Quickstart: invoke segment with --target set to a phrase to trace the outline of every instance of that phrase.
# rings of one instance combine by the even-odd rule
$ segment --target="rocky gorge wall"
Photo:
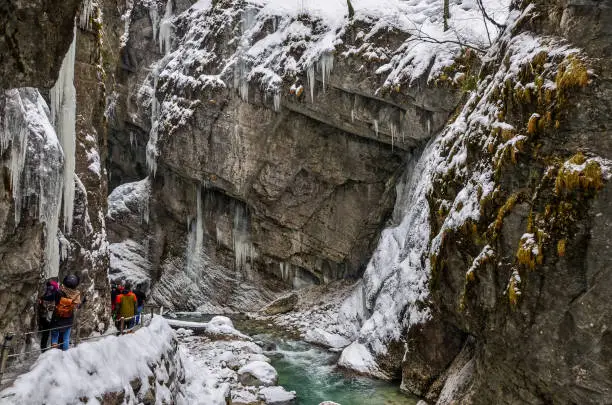
[[[606,258],[596,252],[610,245],[609,193],[610,163],[610,25],[612,10],[603,2],[534,2],[513,5],[523,12],[495,50],[496,60],[483,67],[477,96],[467,104],[457,121],[467,125],[468,131],[447,131],[442,150],[448,164],[455,156],[464,155],[463,162],[435,175],[428,199],[432,212],[432,282],[433,324],[427,324],[410,336],[417,342],[414,349],[423,356],[422,343],[431,341],[431,334],[446,342],[457,329],[464,333],[463,349],[452,365],[446,385],[442,390],[437,403],[448,403],[457,398],[466,403],[600,403],[610,401],[610,379],[608,330],[610,302],[605,291],[611,268]],[[404,366],[405,386],[418,393],[432,375],[430,355],[414,358],[406,356]],[[455,221],[471,203],[465,196],[476,176],[491,171],[493,192],[487,196],[486,186],[476,189],[479,215],[459,222]],[[479,113],[487,110],[491,121],[485,126]],[[429,391],[436,398],[438,388],[434,382]],[[433,353],[442,366],[440,352]],[[449,345],[457,351],[461,344]]]
[[[106,211],[107,177],[101,162],[105,159],[105,117],[106,99],[105,86],[112,83],[104,69],[116,65],[109,50],[118,48],[118,38],[112,38],[117,30],[111,24],[114,7],[107,6],[104,21],[102,7],[89,2],[33,3],[10,2],[4,5],[1,40],[2,52],[2,168],[4,181],[2,207],[2,282],[2,330],[27,331],[36,329],[36,299],[45,278],[73,273],[81,277],[81,289],[89,301],[80,314],[79,326],[83,334],[104,330],[108,325],[109,312],[107,302],[109,295],[107,276],[108,255],[104,217]]]
[[[606,258],[590,256],[597,246],[607,246],[606,193],[610,158],[607,152],[609,97],[609,7],[600,2],[514,3],[498,39],[484,55],[472,50],[452,49],[455,62],[437,69],[435,59],[426,70],[399,69],[393,51],[411,37],[401,31],[367,32],[371,27],[358,19],[338,34],[333,53],[325,49],[313,57],[309,50],[318,46],[316,17],[285,21],[251,9],[241,2],[229,2],[207,11],[189,10],[172,20],[176,31],[170,52],[161,47],[159,62],[140,88],[140,134],[151,131],[147,147],[141,140],[136,156],[150,167],[144,193],[154,196],[147,208],[149,223],[120,234],[114,241],[125,251],[126,240],[148,234],[135,250],[153,260],[154,271],[147,274],[159,298],[172,305],[171,296],[188,291],[186,308],[196,308],[208,299],[219,307],[243,300],[246,295],[221,286],[273,274],[297,287],[348,276],[364,276],[340,317],[358,330],[340,363],[352,369],[356,355],[372,367],[359,370],[387,377],[403,375],[403,389],[439,403],[599,403],[609,397],[605,319],[608,305],[600,290],[605,288]],[[286,28],[297,21],[312,30],[305,43],[295,44]],[[111,197],[134,224],[143,219],[142,203],[127,210]],[[272,285],[254,292],[257,305],[279,286]],[[277,44],[286,45],[280,53],[265,50]],[[388,218],[391,223],[375,244],[378,234]],[[203,276],[202,265],[215,271]]]
[[[374,73],[380,64],[372,53],[391,54],[408,36],[400,31],[377,31],[370,21],[357,22],[337,40],[346,44],[335,52],[355,55],[334,59],[333,55],[309,55],[308,44],[296,45],[295,53],[282,54],[276,64],[299,58],[306,68],[294,71],[277,65],[279,76],[271,81],[256,74],[258,59],[249,60],[246,46],[276,32],[290,37],[291,25],[299,22],[281,16],[270,18],[246,2],[229,1],[207,10],[178,3],[136,3],[131,13],[130,35],[123,54],[130,67],[124,66],[124,110],[111,131],[109,172],[126,181],[148,175],[146,204],[131,202],[131,224],[126,231],[126,213],[113,212],[115,197],[111,196],[111,271],[129,279],[134,272],[148,277],[158,300],[175,307],[171,296],[186,288],[190,292],[182,307],[190,310],[206,303],[250,302],[247,308],[258,309],[277,291],[292,286],[297,288],[362,275],[380,230],[392,211],[396,184],[410,153],[442,126],[461,97],[457,88],[409,87],[377,93],[386,76]],[[317,26],[323,22],[315,18],[298,21],[313,32],[312,47],[324,37]],[[245,294],[232,286],[236,281],[264,288],[249,287],[251,300],[236,298]],[[127,189],[116,188],[117,207],[122,208]],[[170,49],[162,34],[169,21],[171,25]],[[127,258],[135,259],[152,270],[128,266]],[[213,281],[202,265],[217,264]],[[189,248],[192,239],[202,246],[197,252]],[[367,30],[373,30],[368,42],[361,38]],[[234,288],[237,297],[227,298]]]
[[[104,328],[108,320],[106,272],[152,289],[154,299],[168,308],[209,311],[257,310],[281,291],[347,278],[360,280],[336,317],[352,342],[340,360],[344,366],[383,377],[402,377],[402,388],[437,403],[604,403],[610,401],[609,277],[610,215],[610,6],[604,1],[514,1],[497,21],[499,38],[491,41],[432,41],[416,35],[401,18],[359,10],[352,19],[326,20],[324,15],[278,11],[243,1],[220,0],[209,9],[207,2],[176,1],[88,2],[82,7],[64,2],[52,18],[65,18],[51,25],[37,2],[24,11],[11,2],[0,18],[2,67],[2,190],[0,194],[1,330],[32,328],[33,298],[54,251],[61,259],[58,273],[80,272],[90,301],[85,332]],[[63,176],[67,162],[64,138],[54,129],[47,91],[56,80],[73,34],[66,20],[79,15],[75,46],[74,224],[68,231],[55,179]],[[401,13],[442,24],[435,4],[423,11],[409,3]],[[32,20],[48,31],[25,34],[21,24]],[[52,41],[41,54],[24,46]],[[452,1],[452,14],[459,17],[468,7]],[[60,231],[49,237],[53,218]],[[28,85],[42,89],[13,89]]]

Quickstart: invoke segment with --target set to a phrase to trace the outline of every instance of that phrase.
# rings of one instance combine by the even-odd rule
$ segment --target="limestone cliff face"
[[[0,87],[5,89],[29,86],[33,87],[50,88],[54,83],[57,77],[63,57],[68,49],[72,36],[74,18],[80,4],[81,0],[57,1],[16,1],[10,0],[0,4]]]
[[[112,191],[109,212],[113,276],[147,281],[156,299],[173,308],[255,309],[277,290],[363,275],[352,301],[354,313],[341,314],[357,329],[353,350],[371,355],[378,375],[403,376],[403,388],[438,403],[604,403],[610,401],[609,296],[610,262],[604,252],[610,245],[610,80],[610,6],[598,1],[513,2],[506,26],[486,54],[450,47],[453,62],[440,69],[434,56],[420,70],[402,57],[410,53],[410,35],[400,30],[375,31],[370,21],[355,20],[335,32],[333,46],[319,49],[322,21],[303,15],[286,19],[262,14],[242,1],[218,1],[211,10],[189,9],[189,2],[136,2],[130,13],[129,37],[122,58],[116,115],[109,141]],[[286,28],[293,24],[309,34],[295,40]],[[162,36],[169,24],[174,36]]]
[[[34,299],[40,283],[40,275],[45,266],[46,237],[43,223],[53,215],[54,207],[58,202],[49,180],[58,176],[63,168],[63,155],[49,120],[49,108],[36,89],[15,89],[22,86],[41,87],[47,91],[56,80],[63,56],[67,52],[72,38],[74,18],[78,7],[79,1],[43,2],[8,2],[0,5],[0,132],[2,136],[1,156],[3,181],[0,202],[0,248],[2,260],[0,267],[1,280],[0,330],[27,330],[35,327]]]
[[[273,21],[260,21],[246,28],[243,21],[258,11],[239,1],[226,1],[203,13],[179,3],[171,3],[173,40],[171,49],[158,48],[163,44],[162,31],[167,5],[158,2],[153,9],[137,3],[132,11],[129,41],[124,52],[125,119],[112,130],[110,171],[124,182],[145,175],[147,159],[151,167],[149,221],[146,225],[148,258],[153,266],[152,280],[165,280],[188,254],[189,236],[203,230],[203,253],[235,280],[252,279],[281,280],[296,287],[362,275],[377,237],[392,209],[396,183],[411,150],[420,147],[429,136],[441,128],[461,97],[458,89],[423,86],[415,79],[413,86],[375,91],[383,87],[386,76],[375,73],[383,61],[355,52],[356,48],[378,47],[378,52],[391,54],[408,36],[400,32],[375,32],[370,44],[362,39],[364,33],[374,29],[371,23],[355,22],[338,41],[345,43],[334,52],[355,55],[335,58],[330,54],[313,60],[311,69],[281,74],[274,90],[269,91],[264,77],[246,77],[249,61],[240,61],[244,40],[255,41],[273,33]],[[111,235],[112,243],[134,238],[139,232],[125,234],[122,219],[110,226],[123,235]],[[305,27],[316,32],[318,21],[304,20]],[[279,33],[290,21],[278,20]],[[155,139],[145,142],[153,125]],[[263,303],[260,298],[252,303],[253,310]],[[295,57],[306,51],[297,49]]]
[[[9,90],[2,90],[1,113],[3,190],[2,209],[2,274],[3,306],[2,329],[31,330],[35,328],[35,300],[44,278],[54,271],[60,278],[73,272],[81,277],[81,287],[89,301],[81,313],[79,325],[84,335],[94,330],[102,331],[108,324],[108,309],[109,291],[107,279],[108,253],[104,216],[106,211],[107,177],[102,163],[106,154],[106,122],[107,86],[112,95],[113,72],[117,64],[119,43],[117,24],[122,24],[116,5],[87,2],[82,5],[78,2],[45,3],[33,2],[9,2],[2,14],[3,22],[1,40],[3,63],[2,86]],[[53,104],[49,98],[45,100],[33,86],[38,86],[45,97],[49,96],[49,89],[58,79],[58,72],[72,41],[76,55],[74,84],[76,89],[76,134],[73,151],[63,142],[57,120],[48,106]],[[66,212],[62,213],[62,191],[68,181],[74,182],[74,205],[72,227],[67,226]],[[74,174],[63,175],[69,161],[74,162]],[[10,89],[10,87],[31,86],[30,88]]]
[[[469,130],[460,134],[448,129],[441,153],[449,167],[435,175],[429,198],[432,228],[431,321],[410,331],[408,353],[403,363],[404,387],[440,403],[468,403],[593,404],[609,402],[612,397],[609,326],[612,314],[609,287],[612,267],[608,255],[602,253],[612,245],[610,175],[612,156],[610,111],[612,107],[610,28],[612,9],[602,2],[540,2],[515,6],[522,13],[493,53],[494,59],[483,66],[477,91],[456,122],[464,122]],[[478,214],[466,220],[471,198],[467,196],[476,174],[492,172],[492,184],[481,183],[476,197]],[[493,106],[491,120],[484,126],[473,121],[486,105]],[[466,154],[460,165],[450,164],[454,156]],[[450,368],[442,372],[459,351]],[[431,350],[431,341],[441,343]]]

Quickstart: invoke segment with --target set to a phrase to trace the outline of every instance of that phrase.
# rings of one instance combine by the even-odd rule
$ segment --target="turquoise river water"
[[[335,367],[339,354],[285,335],[281,332],[270,333],[268,325],[257,321],[248,320],[239,316],[232,316],[235,326],[241,331],[253,337],[255,341],[261,341],[276,347],[274,351],[265,353],[271,358],[271,363],[277,371],[279,376],[279,385],[290,391],[295,391],[297,395],[297,405],[317,405],[324,401],[333,401],[342,405],[415,405],[419,400],[402,394],[399,389],[399,382],[388,382],[349,374]],[[180,314],[179,318],[185,320],[203,322],[210,320],[211,315]]]

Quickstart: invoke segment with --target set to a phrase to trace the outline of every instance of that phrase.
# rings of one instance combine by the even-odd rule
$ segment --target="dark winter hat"
[[[65,277],[62,284],[69,288],[75,288],[78,286],[79,282],[79,280],[77,276],[73,275],[69,275]]]

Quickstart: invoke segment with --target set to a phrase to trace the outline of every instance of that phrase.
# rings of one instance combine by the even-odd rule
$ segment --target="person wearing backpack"
[[[73,325],[75,312],[79,307],[81,303],[81,293],[76,289],[79,283],[78,277],[74,275],[67,275],[64,279],[62,284],[56,294],[55,300],[56,304],[51,323],[52,330],[51,333],[51,339],[52,347],[59,347],[58,343],[60,339],[60,334],[63,339],[62,344],[62,350],[68,350],[71,330]]]
[[[56,295],[59,289],[59,285],[56,279],[50,277],[45,284],[45,289],[42,295],[39,299],[38,304],[39,304],[38,309],[39,321],[38,319],[39,330],[41,334],[40,346],[43,351],[48,350],[48,345],[52,318],[55,308],[56,303],[55,302]]]

